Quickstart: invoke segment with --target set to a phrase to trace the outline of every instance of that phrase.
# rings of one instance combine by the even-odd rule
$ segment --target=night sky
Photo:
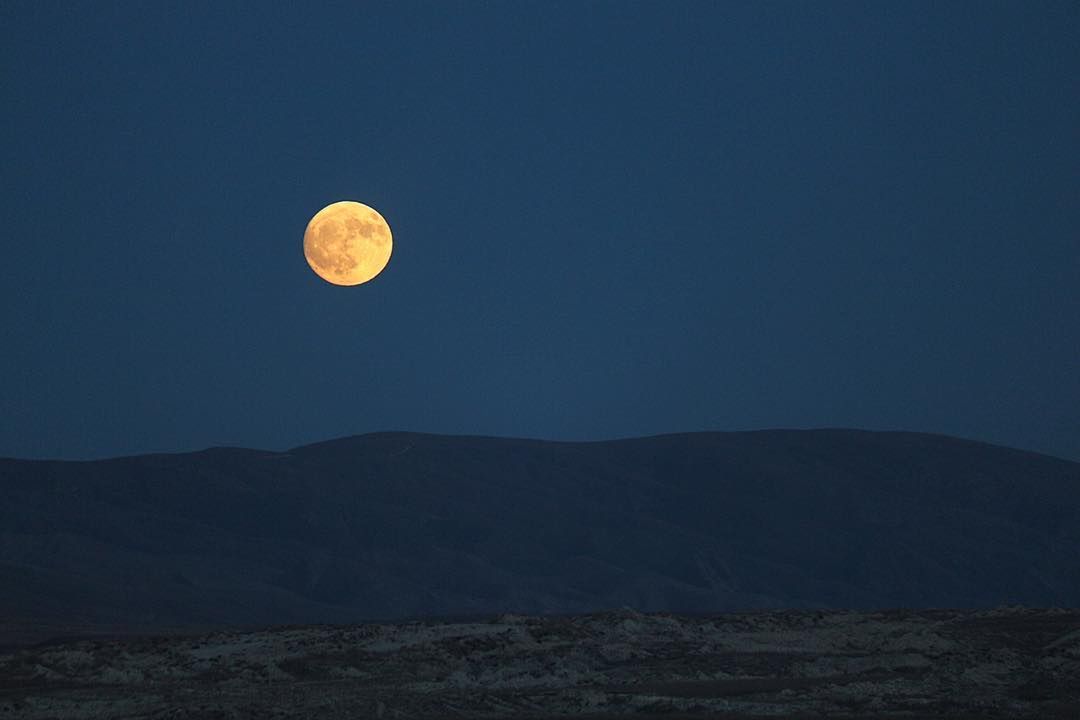
[[[1080,6],[1075,2],[344,3],[313,10],[305,3],[34,2],[5,2],[0,10],[0,216],[5,237],[0,275],[0,456],[83,458],[233,445],[277,449],[350,434],[389,430],[587,440],[684,431],[836,426],[940,432],[1080,459]],[[389,267],[372,282],[349,289],[324,283],[307,267],[300,244],[308,219],[324,205],[344,198],[372,205],[391,223],[395,244]]]

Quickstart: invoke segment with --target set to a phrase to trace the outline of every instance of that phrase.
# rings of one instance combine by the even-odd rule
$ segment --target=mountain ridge
[[[51,463],[83,464],[152,457],[168,457],[215,453],[237,452],[276,455],[288,455],[299,450],[351,442],[367,438],[409,437],[455,439],[560,445],[601,445],[686,437],[777,435],[787,434],[802,435],[837,433],[856,435],[906,436],[944,439],[954,442],[1047,458],[1075,465],[1080,461],[1030,449],[948,434],[908,430],[888,430],[866,429],[842,426],[810,427],[775,427],[745,430],[721,431],[706,430],[635,435],[588,440],[571,440],[468,433],[445,433],[399,430],[385,430],[346,435],[305,443],[280,450],[240,445],[213,445],[185,451],[163,451],[121,454],[112,456],[89,458],[34,458],[14,456],[0,456],[0,462]]]
[[[565,613],[629,606],[645,610],[690,612],[783,607],[976,607],[1010,603],[1080,606],[1080,464],[1031,452],[925,433],[820,429],[674,434],[584,442],[389,432],[336,438],[279,452],[231,447],[86,461],[0,460],[0,612],[32,622],[83,620],[88,623],[190,626],[336,622],[500,612]]]

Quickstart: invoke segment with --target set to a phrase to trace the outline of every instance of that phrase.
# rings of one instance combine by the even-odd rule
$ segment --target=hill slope
[[[234,449],[80,462],[0,460],[0,615],[10,624],[150,626],[332,622],[427,615],[580,612],[625,605],[643,610],[708,611],[755,607],[966,607],[1012,603],[1080,606],[1080,463],[934,435],[823,430],[688,434],[596,443],[571,443],[390,433],[345,438],[279,453]]]

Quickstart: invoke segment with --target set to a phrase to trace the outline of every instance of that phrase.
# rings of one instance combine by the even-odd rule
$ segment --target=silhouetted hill
[[[386,433],[339,439],[280,453],[235,449],[81,462],[0,460],[0,617],[10,626],[168,626],[329,622],[430,615],[584,612],[625,605],[642,610],[701,611],[777,607],[974,607],[1013,603],[1041,606],[1080,606],[1080,464],[978,443],[924,434],[825,430],[686,434],[607,442],[577,443]]]

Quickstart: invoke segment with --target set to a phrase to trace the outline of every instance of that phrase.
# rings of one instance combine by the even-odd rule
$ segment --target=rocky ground
[[[287,718],[541,718],[564,716],[600,718],[639,714],[662,714],[667,717],[1002,718],[1080,718],[1080,611],[1007,608],[989,611],[769,612],[692,617],[617,611],[577,617],[504,616],[484,621],[318,626],[184,636],[76,640],[13,650],[0,656],[0,718]]]

